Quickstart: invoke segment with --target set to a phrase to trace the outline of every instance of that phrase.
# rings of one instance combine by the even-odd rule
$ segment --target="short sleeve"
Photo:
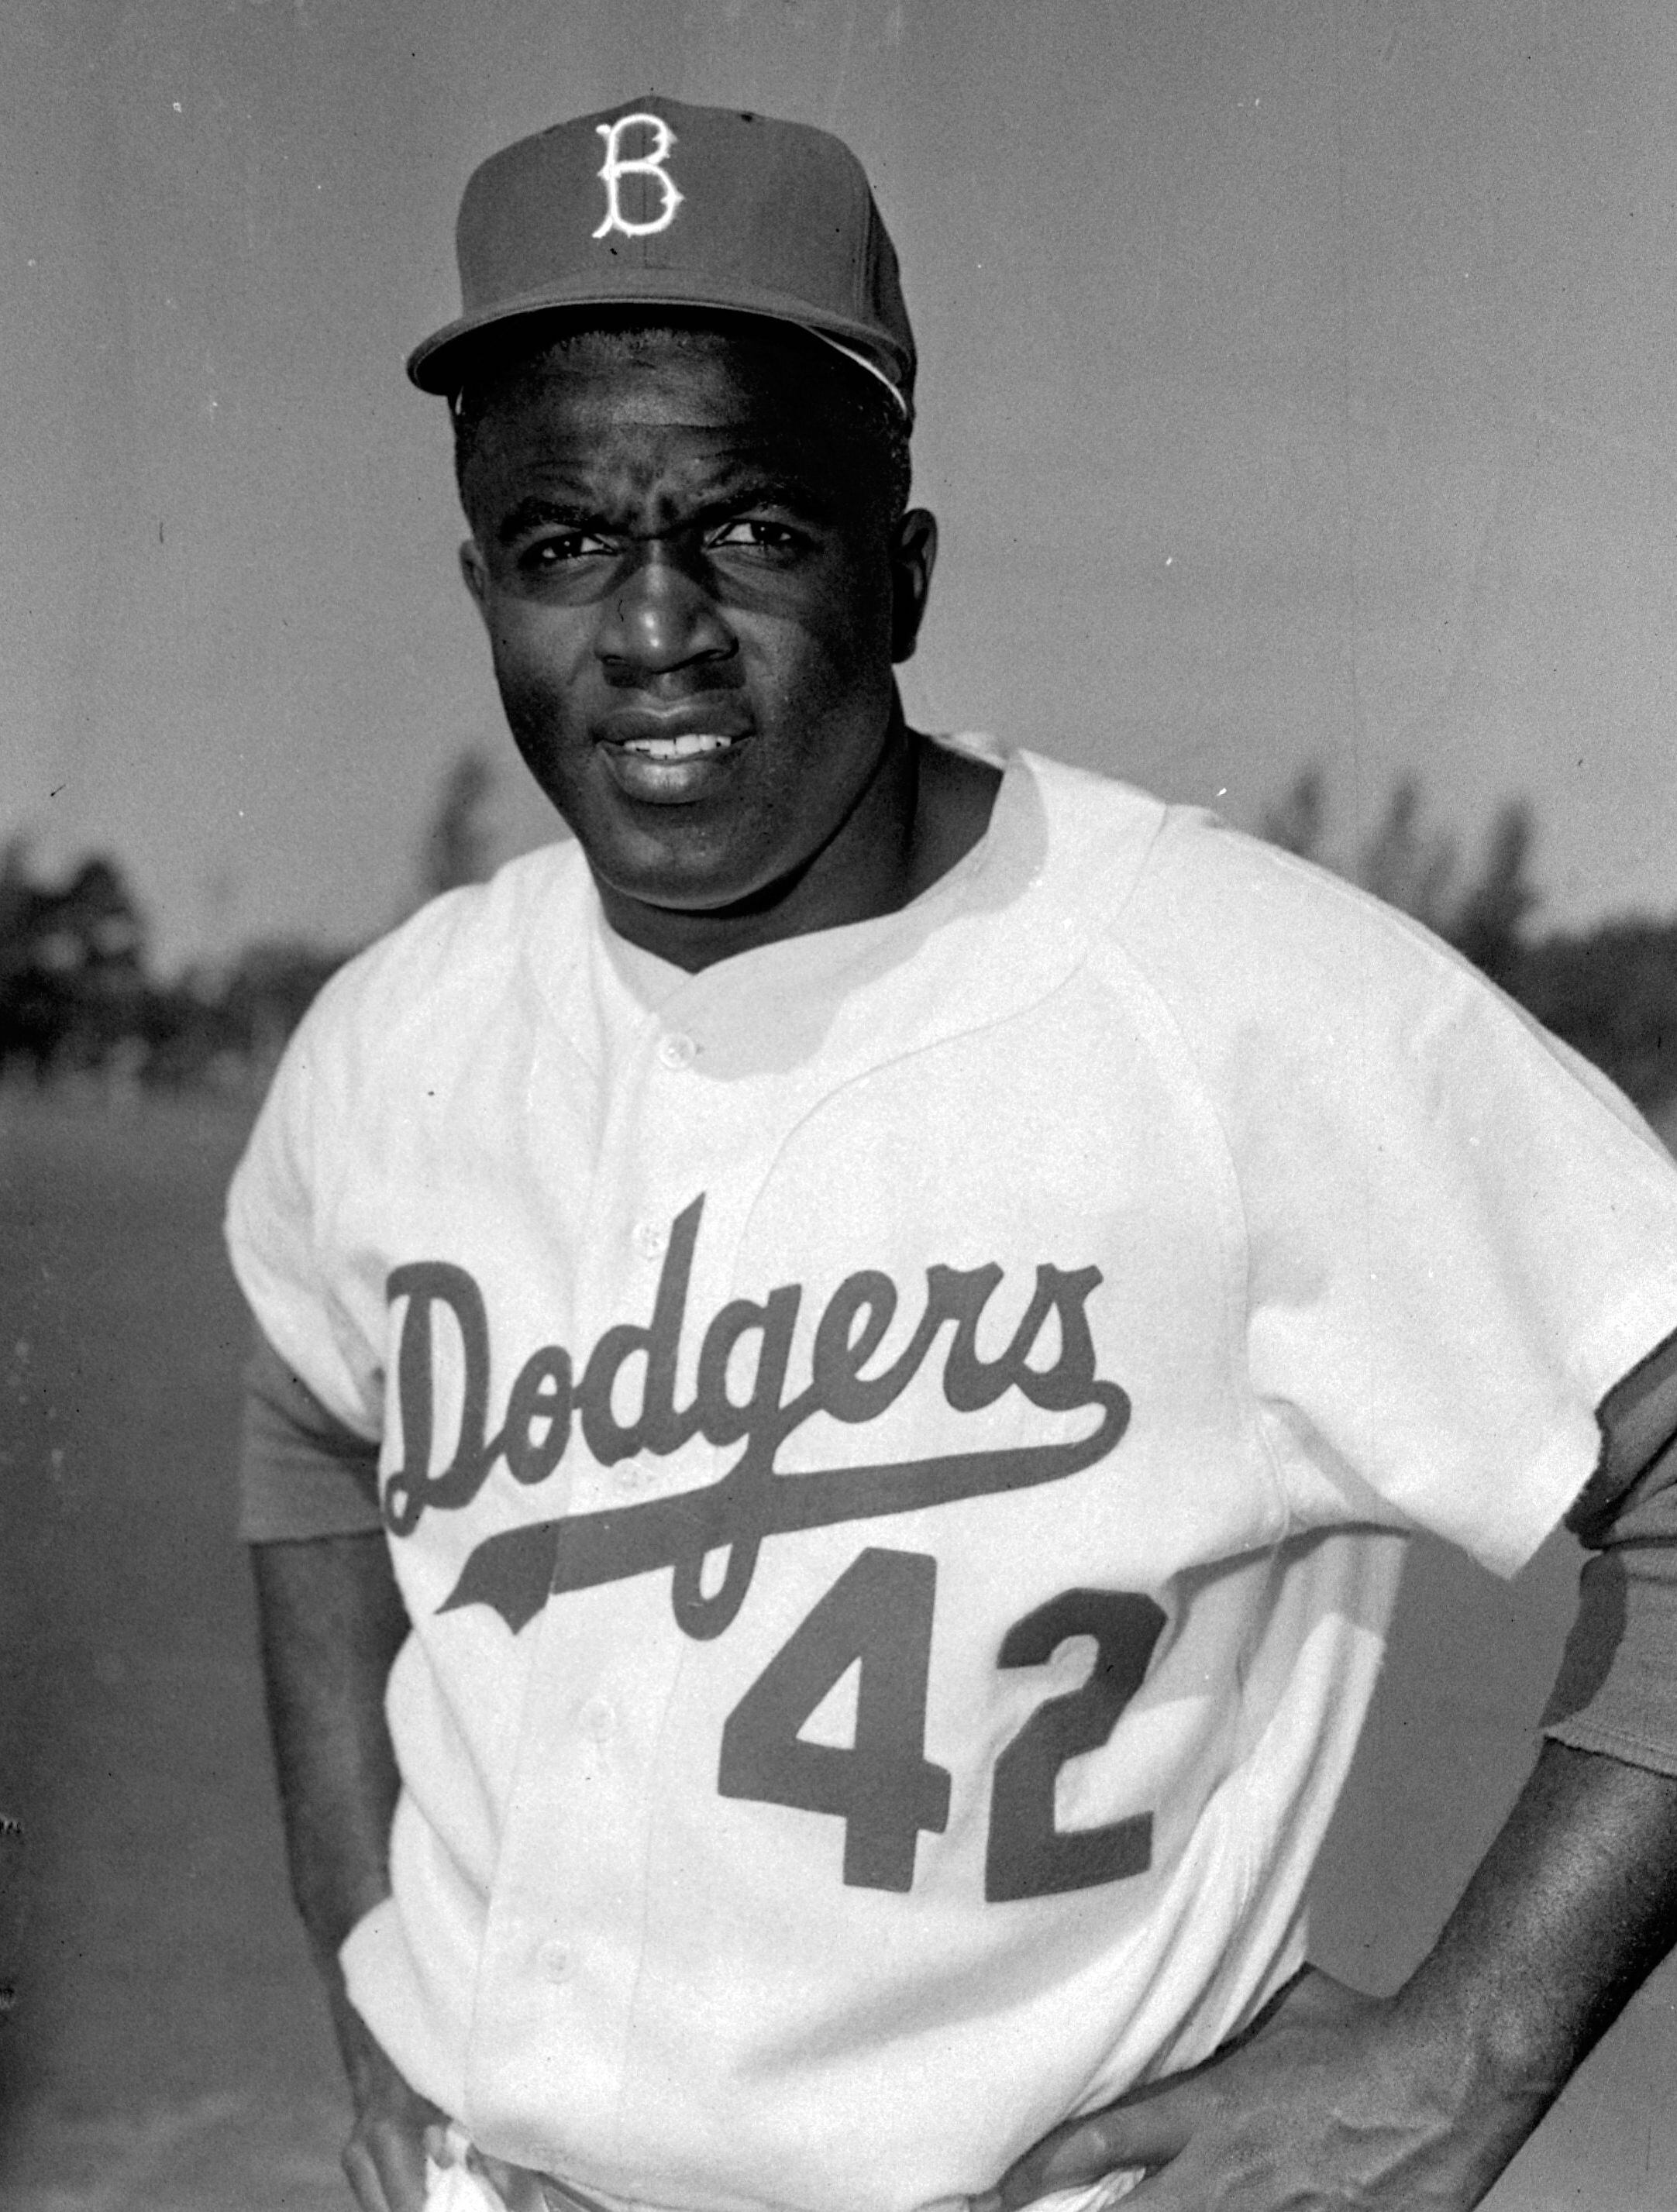
[[[328,985],[294,1036],[282,1060],[230,1188],[224,1227],[231,1264],[263,1337],[325,1409],[349,1431],[372,1442],[380,1439],[382,1425],[381,1350],[362,1322],[332,1235],[338,1182],[347,1171],[355,1063],[351,1008],[343,974]]]
[[[1595,1410],[1609,1389],[1677,1326],[1677,1170],[1627,1103],[1433,937],[1352,887],[1235,834],[1204,825],[1163,853],[1140,926],[1161,944],[1174,924],[1176,951],[1159,956],[1222,1127],[1245,1247],[1249,1377],[1295,1526],[1352,1521],[1425,1528],[1462,1546],[1498,1572],[1514,1572],[1561,1518],[1592,1473],[1601,1448]]]

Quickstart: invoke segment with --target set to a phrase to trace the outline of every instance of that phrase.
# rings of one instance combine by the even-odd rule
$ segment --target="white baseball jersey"
[[[430,907],[336,979],[294,1040],[232,1192],[231,1250],[264,1331],[330,1409],[381,1446],[384,1517],[412,1626],[388,1692],[404,1789],[392,1837],[392,1892],[344,1947],[352,1997],[404,2073],[495,2153],[615,2197],[706,2212],[896,2212],[985,2187],[1048,2126],[1156,2071],[1194,2062],[1246,2021],[1301,1959],[1303,1887],[1371,1690],[1406,1529],[1433,1528],[1507,1571],[1529,1554],[1591,1472],[1603,1392],[1677,1323],[1677,1175],[1624,1103],[1423,931],[1342,884],[1200,816],[1022,753],[1010,757],[987,838],[902,913],[765,947],[690,976],[628,952],[606,930],[579,848],[550,848]]]

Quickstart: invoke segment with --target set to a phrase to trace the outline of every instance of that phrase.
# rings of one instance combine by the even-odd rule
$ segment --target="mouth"
[[[671,737],[662,736],[633,737],[620,741],[622,750],[656,760],[685,759],[729,749],[734,742],[733,738],[714,732],[691,732]]]
[[[609,720],[599,735],[598,748],[612,781],[625,797],[660,805],[691,804],[715,794],[726,786],[750,730],[731,713],[703,715],[690,708],[678,715],[660,717],[647,713],[627,714]]]

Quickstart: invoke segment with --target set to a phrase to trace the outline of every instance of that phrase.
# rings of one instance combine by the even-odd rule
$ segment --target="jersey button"
[[[595,1742],[604,1744],[614,1734],[617,1723],[616,1712],[611,1702],[603,1696],[595,1696],[586,1700],[578,1712],[578,1723],[583,1733]]]
[[[574,1961],[572,1952],[567,1945],[556,1940],[544,1942],[537,1952],[537,1964],[544,1978],[552,1984],[562,1983],[568,1978],[573,1970]]]
[[[657,1058],[665,1068],[673,1071],[684,1070],[692,1065],[698,1054],[698,1044],[690,1036],[679,1032],[671,1032],[662,1038],[657,1048]]]
[[[635,1224],[632,1233],[632,1241],[635,1249],[641,1256],[650,1261],[660,1258],[667,1249],[670,1236],[667,1229],[654,1222],[644,1221]]]

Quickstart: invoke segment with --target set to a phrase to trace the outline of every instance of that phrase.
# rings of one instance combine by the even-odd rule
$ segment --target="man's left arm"
[[[1307,1967],[1242,2039],[1192,2072],[1170,2078],[1056,2130],[1009,2172],[993,2202],[1009,2208],[1128,2166],[1160,2167],[1129,2201],[1152,2212],[1302,2212],[1302,2207],[1358,2207],[1358,2212],[1463,2212],[1479,2203],[1634,1989],[1677,1937],[1677,1779],[1552,1741],[1431,1954],[1394,1996],[1371,1998]]]
[[[1203,2063],[1060,2127],[1017,2163],[984,2206],[1012,2208],[1127,2167],[1153,2170],[1129,2201],[1152,2212],[1274,2212],[1356,2206],[1359,2212],[1465,2212],[1480,2201],[1625,2001],[1677,1938],[1677,1338],[1642,1363],[1601,1405],[1602,1457],[1568,1522],[1597,1549],[1546,1724],[1568,1741],[1546,1741],[1527,1785],[1429,1955],[1394,1996],[1370,1997],[1307,1967],[1242,2037]]]

